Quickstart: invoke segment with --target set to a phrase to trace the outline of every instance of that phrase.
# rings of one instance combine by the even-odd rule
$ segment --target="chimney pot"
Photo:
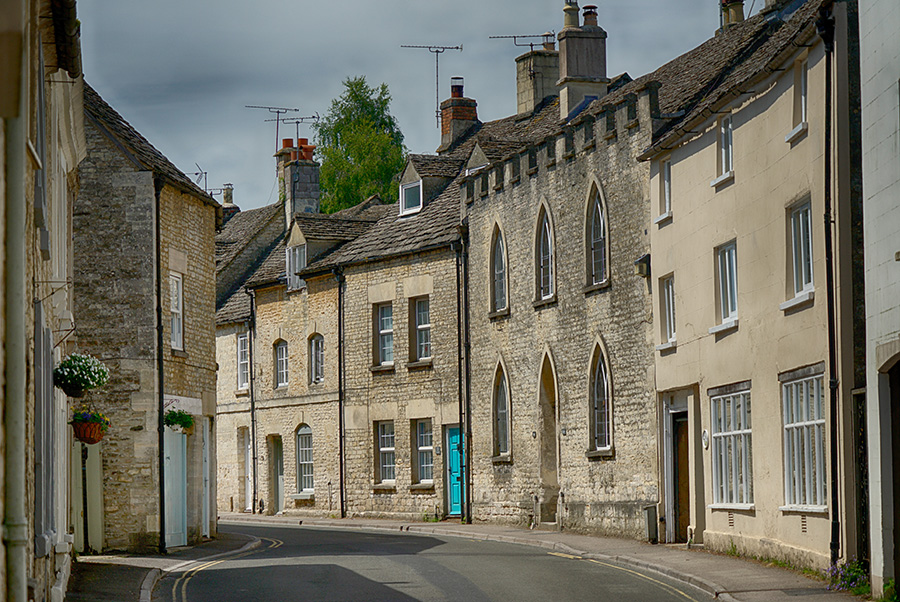
[[[230,182],[223,185],[223,205],[233,205],[233,186]]]
[[[585,26],[597,26],[598,24],[597,6],[593,5],[586,5],[584,8],[584,14],[583,12]]]
[[[543,49],[551,51],[555,50],[555,35],[551,32],[545,32],[542,37],[543,37]]]
[[[298,141],[298,147],[302,147],[306,145],[308,145],[308,139],[306,138],[299,138]]]
[[[286,139],[282,139],[282,147],[283,149],[292,148],[293,146],[293,140],[292,138],[288,138]]]
[[[723,25],[726,27],[742,22],[744,19],[743,0],[722,0],[721,7],[723,14]]]
[[[451,77],[451,98],[462,98],[464,95],[464,78],[459,76]]]
[[[577,0],[567,0],[566,5],[564,8],[564,28],[574,27],[575,28],[579,27],[579,9]]]

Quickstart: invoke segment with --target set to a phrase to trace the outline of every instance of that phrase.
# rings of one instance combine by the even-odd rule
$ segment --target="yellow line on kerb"
[[[580,556],[572,555],[563,553],[555,552],[550,552],[547,554],[551,555],[568,559],[582,559],[582,557]]]
[[[663,582],[645,575],[636,571],[611,564],[592,559],[587,559],[591,562],[629,573],[646,580],[654,583],[664,589],[680,595],[693,602],[699,602],[699,601],[685,593]]]
[[[208,562],[185,572],[173,583],[172,596],[173,602],[178,602],[179,584],[182,602],[187,602],[187,585],[194,576],[201,571],[229,560],[233,560],[250,555],[260,550],[251,550],[241,554],[215,561]],[[284,542],[280,540],[267,538],[260,538],[265,541],[271,542],[267,549],[272,549],[280,547]]]

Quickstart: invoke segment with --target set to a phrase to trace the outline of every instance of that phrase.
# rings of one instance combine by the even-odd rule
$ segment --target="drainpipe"
[[[256,428],[256,415],[254,381],[254,346],[256,330],[255,327],[255,291],[251,290],[245,289],[245,293],[249,295],[251,305],[250,320],[248,338],[248,361],[250,405],[252,457],[252,513],[257,514],[258,484],[258,472],[257,468],[258,458],[258,454]]]
[[[4,425],[6,454],[5,459],[5,504],[3,537],[6,554],[6,578],[7,600],[11,602],[25,602],[27,598],[27,547],[28,543],[26,505],[26,336],[25,319],[26,263],[25,258],[26,234],[25,157],[28,106],[26,92],[28,85],[26,62],[27,49],[23,48],[19,74],[20,90],[18,116],[5,120],[6,190],[5,210],[6,219],[4,259],[6,268],[5,283],[5,401]],[[17,29],[24,32],[24,26]]]
[[[835,22],[832,12],[832,3],[828,2],[820,8],[819,17],[816,23],[817,31],[825,46],[825,97],[824,138],[824,206],[827,313],[830,404],[830,457],[831,495],[832,499],[830,555],[831,565],[835,564],[839,558],[840,542],[838,443],[839,380],[837,376],[837,358],[832,228],[834,220],[832,216],[832,104],[834,36]]]
[[[155,255],[156,289],[157,368],[158,384],[158,448],[160,517],[159,526],[159,553],[166,554],[166,506],[165,483],[165,435],[164,412],[165,405],[164,398],[165,383],[164,370],[164,338],[162,296],[161,233],[161,193],[164,183],[161,176],[155,174],[154,179],[155,205]],[[85,532],[85,543],[88,536]]]
[[[461,266],[461,260],[462,245],[458,242],[454,242],[452,246],[456,254],[456,280],[457,302],[457,348],[458,356],[457,360],[458,382],[458,409],[460,430],[463,432],[465,415],[463,401],[463,382],[464,374],[462,358],[464,354],[462,340],[462,313]],[[464,467],[465,459],[464,446],[460,446],[459,453],[459,465]],[[465,507],[463,503],[462,508],[462,521],[465,522]]]
[[[337,267],[332,270],[337,282],[338,292],[338,403],[339,441],[339,493],[340,517],[346,519],[345,490],[344,443],[345,445],[344,428],[344,347],[343,343],[344,337],[344,285],[345,279],[342,267]]]
[[[464,445],[465,449],[464,482],[464,514],[466,523],[471,524],[472,520],[471,509],[471,492],[472,488],[471,475],[471,459],[472,437],[471,433],[470,378],[471,365],[470,360],[470,355],[469,300],[468,238],[468,225],[463,223],[460,227],[461,243],[461,254],[463,273],[464,331],[464,354],[465,398],[464,402],[465,428]]]

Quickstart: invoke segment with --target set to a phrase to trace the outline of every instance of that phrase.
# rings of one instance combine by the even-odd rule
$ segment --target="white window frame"
[[[591,272],[590,285],[596,285],[602,284],[607,281],[608,277],[607,234],[606,218],[603,209],[603,205],[599,194],[595,192],[592,204],[591,219],[591,225],[589,230],[590,242],[590,255],[589,259]]]
[[[491,258],[492,290],[492,312],[504,311],[508,306],[506,280],[506,262],[504,245],[502,233],[498,228],[494,241]]]
[[[237,384],[238,390],[245,390],[249,388],[250,372],[249,335],[249,333],[238,333],[236,340],[237,362]]]
[[[719,247],[716,253],[720,318],[722,324],[735,321],[738,316],[738,310],[736,246],[737,242],[733,241]]]
[[[661,186],[660,191],[661,199],[660,216],[670,216],[672,211],[671,202],[672,198],[671,189],[672,179],[671,170],[672,164],[670,159],[665,159],[660,162],[660,168]]]
[[[711,425],[714,505],[733,507],[751,507],[753,503],[752,428],[750,405],[750,389],[711,397]]]
[[[376,339],[378,361],[379,365],[394,365],[393,342],[393,313],[392,302],[387,303],[379,304],[375,306],[375,325],[377,334]]]
[[[324,382],[324,337],[319,334],[314,334],[309,340],[309,366],[310,368],[309,381],[312,384]]]
[[[170,308],[171,318],[170,322],[171,332],[171,348],[175,350],[184,351],[184,307],[183,284],[183,277],[180,273],[174,272],[170,272]]]
[[[782,398],[784,433],[784,480],[786,509],[801,508],[822,511],[827,510],[827,497],[825,448],[826,444],[824,387],[823,376],[819,374],[782,383]]]
[[[393,421],[384,421],[376,423],[376,445],[379,453],[378,462],[378,482],[383,483],[394,483],[396,478],[395,431]]]
[[[305,244],[286,247],[286,269],[287,287],[289,291],[298,290],[306,286],[305,281],[296,274],[306,267],[307,257],[306,253],[307,249]]]
[[[275,363],[275,373],[276,377],[275,384],[276,388],[281,387],[286,387],[289,383],[289,366],[288,345],[286,341],[281,340],[275,343],[274,349]]]
[[[731,114],[721,117],[719,124],[719,176],[722,177],[733,173],[734,166],[733,161],[733,118]]]
[[[791,236],[793,279],[793,289],[796,296],[814,289],[813,270],[811,220],[811,204],[807,202],[791,211]]]
[[[672,343],[676,341],[675,302],[674,275],[670,275],[661,279],[660,284],[660,290],[662,303],[663,339],[663,343]]]
[[[612,449],[612,413],[611,409],[612,403],[608,372],[603,352],[599,349],[595,352],[595,362],[591,377],[590,401],[591,405],[591,423],[590,427],[591,439],[591,451],[606,451]]]
[[[416,472],[415,479],[417,483],[433,483],[434,477],[434,458],[433,435],[433,424],[431,419],[423,419],[415,421],[415,444],[417,452]]]
[[[314,493],[314,487],[313,435],[311,427],[305,424],[299,426],[296,433],[297,485],[297,489],[298,493]]]
[[[544,300],[551,299],[555,293],[553,264],[554,260],[553,238],[548,214],[545,211],[541,213],[541,219],[538,236],[537,257],[537,295],[539,300]]]
[[[429,297],[422,297],[414,300],[415,325],[416,335],[415,346],[416,350],[415,357],[416,361],[421,361],[431,359],[432,355],[431,334],[430,307]]]
[[[423,207],[423,191],[422,180],[414,182],[400,185],[400,215],[407,215],[419,212]],[[406,197],[407,191],[417,187],[418,191],[418,201],[413,205],[407,205],[407,201]]]
[[[493,415],[494,431],[494,450],[496,456],[508,456],[510,452],[510,404],[508,386],[504,371],[498,370],[494,391]]]

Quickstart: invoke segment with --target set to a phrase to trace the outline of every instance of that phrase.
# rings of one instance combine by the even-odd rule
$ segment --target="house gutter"
[[[27,602],[27,562],[28,522],[26,512],[26,305],[25,301],[26,281],[26,212],[27,202],[25,190],[28,105],[26,92],[28,85],[26,53],[23,49],[20,60],[18,115],[5,120],[6,191],[5,204],[5,257],[4,339],[6,359],[4,367],[5,387],[4,421],[5,439],[4,481],[5,497],[3,540],[6,556],[6,589],[8,602]],[[16,16],[20,21],[17,31],[24,30],[23,16],[20,11]]]
[[[345,444],[344,427],[344,346],[344,286],[345,278],[343,272],[343,267],[334,268],[333,273],[337,281],[338,293],[338,388],[339,464],[339,494],[340,518],[346,518],[345,493],[345,483],[344,448]]]
[[[832,212],[832,115],[833,106],[832,92],[835,21],[832,12],[832,2],[827,2],[819,10],[819,16],[816,22],[817,31],[825,46],[825,95],[824,144],[824,218],[827,312],[828,349],[830,402],[830,440],[831,524],[830,559],[833,566],[838,561],[840,548],[839,486],[838,455],[838,439],[839,381],[838,377],[835,312],[834,268],[832,230],[834,223]]]
[[[166,554],[166,503],[165,480],[165,430],[164,417],[165,403],[164,396],[165,386],[164,363],[164,335],[162,302],[161,229],[161,192],[165,183],[163,177],[154,173],[155,216],[155,261],[156,283],[157,375],[158,399],[158,447],[160,518],[159,523],[159,553]]]

